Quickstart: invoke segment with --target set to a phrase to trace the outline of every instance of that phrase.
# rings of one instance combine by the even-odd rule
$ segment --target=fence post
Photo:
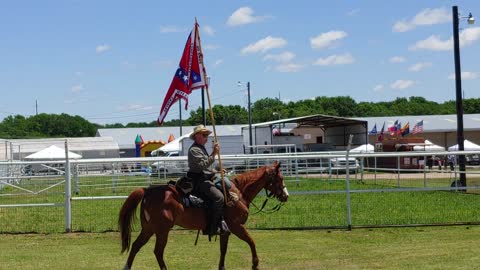
[[[426,165],[427,161],[427,157],[425,154],[424,159],[424,169],[423,167],[424,175],[424,189],[427,185],[426,178],[426,169],[427,163]]]
[[[72,219],[71,212],[71,180],[70,167],[70,163],[68,153],[68,140],[65,140],[65,229],[67,233],[72,231],[71,230],[71,223]]]
[[[78,164],[76,164],[75,163],[73,172],[74,178],[74,194],[78,195],[79,193],[79,181],[78,172],[79,174],[78,169]]]
[[[299,175],[298,168],[299,170],[298,163],[298,158],[296,149],[296,145],[295,147],[295,171],[296,181],[296,185],[299,186]]]
[[[361,160],[361,169],[360,167],[361,173],[361,180],[363,183],[364,177],[364,158],[366,157],[362,157]]]
[[[397,156],[397,187],[400,187],[400,156]]]
[[[347,218],[347,222],[348,230],[352,230],[351,213],[351,209],[350,190],[349,171],[349,154],[352,142],[353,136],[354,135],[350,133],[347,147],[346,158],[346,194]]]

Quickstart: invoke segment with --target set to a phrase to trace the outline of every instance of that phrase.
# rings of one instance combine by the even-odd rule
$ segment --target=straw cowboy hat
[[[196,126],[193,130],[193,131],[190,136],[191,139],[195,139],[194,138],[197,133],[209,134],[207,135],[211,134],[211,131],[208,129],[203,125],[200,125]]]

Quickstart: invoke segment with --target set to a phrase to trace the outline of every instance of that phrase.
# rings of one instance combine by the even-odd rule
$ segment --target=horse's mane
[[[256,180],[263,176],[265,172],[267,167],[263,166],[254,170],[243,173],[234,177],[235,183],[237,184],[237,188],[245,188],[250,184],[252,183],[252,180]]]

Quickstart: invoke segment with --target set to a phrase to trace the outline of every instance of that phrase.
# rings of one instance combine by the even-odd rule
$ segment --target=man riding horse
[[[229,232],[229,228],[223,218],[224,206],[225,199],[222,192],[214,185],[213,180],[216,171],[211,167],[215,160],[215,156],[219,154],[220,148],[218,142],[214,144],[212,153],[209,156],[205,147],[209,134],[212,132],[203,125],[199,125],[194,128],[190,138],[194,140],[194,142],[189,149],[188,154],[188,162],[189,170],[187,174],[188,177],[193,179],[195,192],[209,201],[211,205],[210,210],[212,211],[208,225],[207,232],[210,236],[227,232]]]

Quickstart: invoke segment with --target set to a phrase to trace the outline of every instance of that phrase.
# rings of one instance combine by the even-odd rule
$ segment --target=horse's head
[[[276,161],[275,161],[272,166],[268,166],[266,170],[267,182],[265,186],[265,190],[266,189],[270,192],[271,196],[273,196],[282,202],[286,202],[288,198],[289,194],[287,189],[284,183],[283,175],[281,174],[280,167],[280,163]]]

